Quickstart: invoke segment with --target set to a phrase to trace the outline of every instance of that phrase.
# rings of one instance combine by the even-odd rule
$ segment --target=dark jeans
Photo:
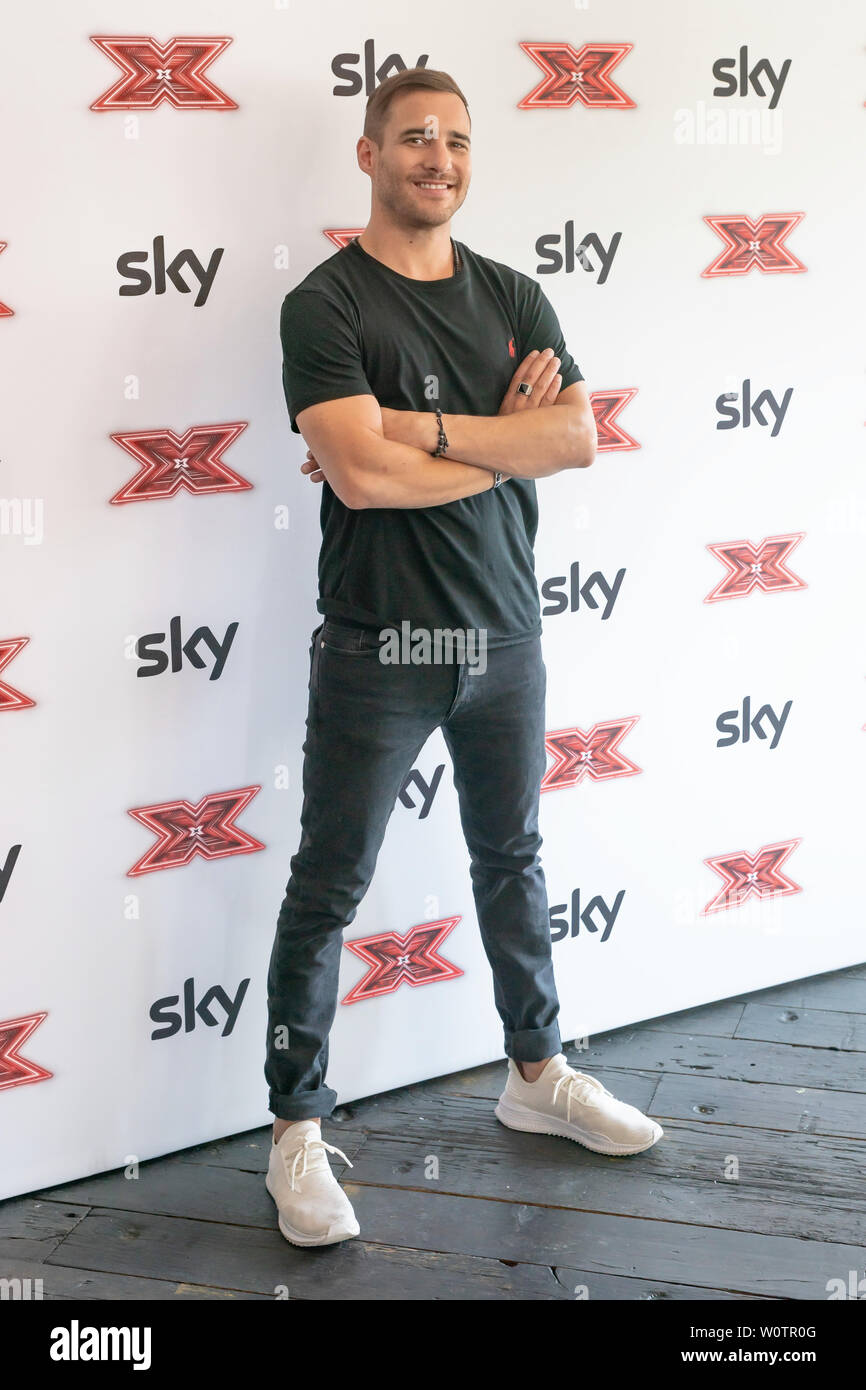
[[[269,1016],[265,1073],[273,1115],[293,1121],[332,1113],[338,1094],[325,1084],[329,1034],[336,1012],[343,929],[352,922],[371,881],[384,835],[402,783],[433,730],[441,726],[452,762],[480,932],[493,975],[495,1003],[503,1023],[505,1054],[521,1061],[539,1061],[561,1050],[546,887],[538,852],[542,842],[538,829],[539,790],[546,765],[544,737],[546,676],[539,637],[486,651],[487,670],[475,673],[468,663],[412,665],[380,663],[378,634],[326,619],[312,635],[308,712],[304,753],[301,839],[278,918],[267,983]]]

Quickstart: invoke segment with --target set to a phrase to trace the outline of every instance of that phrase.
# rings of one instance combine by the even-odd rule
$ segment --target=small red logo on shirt
[[[512,337],[508,344],[509,354],[512,359],[515,355],[514,341]]]

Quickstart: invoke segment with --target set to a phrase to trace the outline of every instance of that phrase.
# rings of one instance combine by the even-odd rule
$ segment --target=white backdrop
[[[860,143],[866,86],[861,30],[848,4],[779,4],[608,3],[523,5],[439,3],[434,13],[396,3],[51,3],[16,10],[2,60],[4,194],[0,227],[0,359],[6,390],[0,430],[0,743],[4,781],[0,813],[0,1197],[20,1193],[267,1123],[265,978],[276,918],[297,841],[310,634],[315,625],[319,491],[298,473],[306,446],[290,433],[280,381],[279,310],[285,293],[334,249],[325,230],[365,226],[370,186],[354,162],[367,91],[336,96],[335,55],[391,55],[450,72],[466,93],[473,121],[473,187],[451,230],[472,249],[539,277],[592,392],[635,392],[616,420],[639,447],[604,449],[592,468],[539,482],[538,585],[572,572],[620,580],[614,605],[547,613],[543,637],[551,734],[637,717],[620,748],[640,772],[603,778],[604,761],[542,795],[543,857],[556,938],[564,1040],[860,961],[866,955],[860,883],[866,694],[862,625],[866,515],[859,341]],[[374,882],[347,934],[350,941],[456,916],[440,952],[462,975],[339,1006],[328,1078],[342,1101],[502,1057],[502,1031],[478,934],[448,755],[437,731],[415,765],[427,784],[446,765],[427,815],[415,779],[393,813]],[[92,110],[124,75],[94,38],[161,43],[187,37],[232,39],[198,79],[197,106],[148,101],[132,81],[127,109]],[[157,839],[131,812],[236,792],[257,788],[236,821],[251,841],[220,855],[130,875]],[[196,443],[151,434],[235,426],[219,460],[247,484],[111,503],[143,467],[112,435],[150,436],[151,458],[188,458]],[[544,74],[520,44],[632,45],[609,75],[634,106],[600,105],[591,79],[583,98],[542,109],[521,107]],[[123,294],[119,257],[141,251],[149,274],[159,236],[168,260],[190,248],[204,266],[224,248],[203,304],[168,280],[164,293]],[[704,602],[727,572],[709,545],[729,546],[797,535],[786,564],[802,585],[765,575],[740,597]],[[138,639],[168,632],[177,618],[184,643],[198,627],[235,635],[218,680],[211,653],[144,678]],[[785,76],[779,97],[714,93],[713,65],[743,48]],[[621,236],[603,284],[593,246],[573,269],[545,275],[537,240],[563,233],[572,220],[575,240]],[[720,747],[717,720],[744,700],[789,713],[776,747],[756,736]],[[726,247],[708,217],[752,218],[759,262],[745,274],[702,275]],[[746,382],[789,406],[774,437],[771,411],[728,430],[717,399]],[[748,897],[705,913],[726,882],[706,860],[740,855],[739,874],[758,873]],[[760,218],[804,214],[783,244],[806,271],[777,273]],[[772,891],[761,850],[797,840],[780,869],[797,891]],[[230,1033],[219,1002],[205,1018],[191,1010],[215,985],[240,1004]],[[181,1015],[187,980],[189,1026],[159,1038],[151,1006]],[[620,901],[608,936],[571,921],[574,890],[596,924]],[[758,142],[719,140],[741,112],[754,112]],[[358,956],[344,950],[340,1000],[368,973]]]

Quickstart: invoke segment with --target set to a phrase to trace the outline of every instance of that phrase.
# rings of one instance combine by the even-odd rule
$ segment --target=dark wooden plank
[[[742,1293],[719,1289],[703,1288],[687,1284],[677,1284],[646,1278],[609,1275],[577,1268],[555,1266],[553,1272],[573,1298],[577,1298],[579,1290],[587,1290],[590,1301],[691,1301],[724,1300],[728,1301],[757,1300],[775,1301],[772,1295]]]
[[[36,1280],[41,1280],[41,1301],[212,1301],[263,1300],[269,1295],[218,1289],[203,1285],[174,1283],[156,1278],[151,1279],[24,1261],[0,1263],[0,1278],[30,1279],[31,1297],[36,1298]]]
[[[408,1113],[380,1116],[343,1187],[368,1185],[436,1191],[576,1211],[590,1210],[659,1219],[669,1218],[737,1229],[847,1242],[866,1237],[866,1199],[861,1181],[866,1152],[862,1142],[800,1134],[784,1136],[755,1128],[670,1120],[663,1140],[644,1154],[620,1159],[594,1153],[562,1138],[517,1133],[474,1114],[472,1099],[443,1097],[441,1109],[422,1123]],[[536,1256],[551,1265],[564,1256],[570,1262],[579,1251],[542,1248]],[[733,1154],[739,1162],[740,1181],[727,1180],[728,1157]],[[485,1249],[481,1252],[509,1258],[514,1251]]]
[[[502,1259],[454,1254],[447,1246],[466,1242],[467,1229],[483,1231],[489,1243],[497,1245],[517,1214],[525,1252],[537,1256],[541,1220],[555,1231],[564,1214],[536,1207],[527,1214],[514,1204],[346,1185],[364,1228],[393,1226],[404,1245],[373,1244],[368,1238],[323,1251],[295,1251],[275,1232],[149,1215],[131,1217],[115,1212],[91,1211],[45,1264],[124,1274],[271,1295],[284,1286],[291,1298],[353,1299],[370,1297],[424,1299],[548,1298],[570,1296],[567,1289],[552,1293],[548,1269],[535,1263],[503,1264]],[[580,1217],[580,1268],[588,1276],[599,1272],[633,1277],[638,1270],[645,1278],[763,1297],[820,1298],[828,1278],[857,1265],[858,1247],[626,1218],[589,1212]],[[436,1249],[418,1252],[424,1229],[431,1233]]]
[[[229,1225],[275,1226],[276,1208],[264,1185],[264,1175],[216,1165],[201,1165],[184,1163],[173,1157],[141,1164],[139,1179],[127,1180],[119,1173],[101,1175],[97,1178],[66,1185],[56,1192],[67,1194],[91,1207],[112,1208],[120,1212],[177,1215]],[[50,1190],[41,1196],[50,1197]]]
[[[609,1087],[618,1098],[645,1111],[650,1106],[659,1077],[658,1071],[619,1066],[610,1069],[599,1065],[587,1066],[586,1056],[570,1049],[566,1054],[569,1065],[580,1071],[589,1072]],[[427,1083],[425,1094],[470,1096],[491,1101],[491,1112],[506,1083],[507,1068],[505,1063],[497,1062],[439,1078]],[[380,1098],[376,1097],[352,1102],[345,1109],[355,1125],[366,1125],[379,1106]],[[414,1101],[416,1093],[410,1089],[407,1094],[409,1099]]]
[[[866,1013],[866,978],[844,971],[814,977],[769,988],[744,997],[746,1003],[776,1004],[797,1007],[836,1009],[846,1012]]]
[[[0,1264],[18,1258],[39,1263],[58,1246],[62,1239],[87,1215],[88,1205],[74,1205],[70,1202],[58,1203],[38,1200],[29,1195],[6,1200],[0,1206]]]
[[[632,1026],[636,1029],[662,1029],[666,1031],[729,1037],[733,1036],[737,1024],[742,1016],[745,1005],[741,998],[734,998],[654,1019],[646,1020]]]
[[[135,1181],[115,1171],[0,1204],[0,1277],[43,1277],[46,1298],[270,1298],[284,1284],[294,1299],[574,1299],[576,1284],[587,1284],[591,1299],[680,1298],[826,1298],[826,1281],[861,1267],[866,1234],[866,1193],[861,1195],[866,1114],[858,1056],[866,1049],[866,964],[681,1012],[593,1038],[588,1049],[564,1048],[571,1066],[599,1077],[612,1092],[662,1120],[667,1136],[646,1154],[615,1160],[552,1137],[517,1134],[500,1125],[491,1111],[506,1079],[504,1060],[351,1103],[325,1121],[325,1139],[343,1149],[356,1167],[331,1159],[362,1222],[362,1239],[320,1251],[297,1250],[282,1240],[264,1180],[271,1125],[144,1163]],[[740,1161],[740,1182],[725,1180],[724,1162],[732,1154]],[[440,1163],[438,1180],[424,1175],[430,1155]]]
[[[861,1093],[866,1092],[866,1069],[859,1054],[804,1046],[793,1049],[788,1045],[753,1041],[739,1038],[729,1039],[648,1030],[626,1030],[593,1038],[581,1069],[597,1076],[599,1067],[611,1069],[621,1066],[632,1072],[637,1068],[644,1072],[700,1074],[721,1079],[770,1082]]]
[[[498,1260],[376,1244],[358,1238],[330,1247],[310,1251],[290,1246],[278,1232],[147,1214],[133,1217],[98,1209],[91,1211],[50,1260],[50,1264],[114,1272],[275,1296],[278,1289],[287,1289],[289,1299],[366,1300],[487,1300],[491,1299],[564,1300],[570,1295],[549,1268],[534,1264],[507,1265]]]
[[[218,1301],[273,1301],[274,1295],[213,1288],[197,1284],[174,1283],[156,1278],[146,1279],[132,1276],[24,1262],[14,1265],[14,1277],[31,1281],[31,1296],[35,1297],[36,1280],[42,1280],[41,1297],[43,1301]],[[568,1298],[586,1297],[585,1289],[592,1300],[620,1301],[749,1300],[758,1296],[643,1279],[604,1275],[590,1271],[562,1266],[553,1269]],[[0,1277],[13,1277],[7,1270],[2,1270]]]
[[[864,1015],[839,1011],[776,1005],[748,1004],[734,1032],[735,1037],[775,1042],[799,1046],[809,1046],[848,1051],[866,1052],[866,1019]],[[794,1056],[792,1066],[797,1064]]]
[[[204,1164],[254,1172],[263,1172],[267,1170],[272,1131],[268,1126],[217,1140],[180,1151],[170,1156],[181,1162],[192,1165]]]
[[[764,1084],[723,1080],[711,1077],[684,1075],[663,1075],[655,1094],[653,1114],[664,1127],[667,1119],[701,1119],[706,1123],[717,1123],[866,1140],[866,1108],[861,1094],[768,1083]]]
[[[264,1173],[267,1169],[272,1138],[272,1126],[268,1126],[181,1151],[172,1156],[185,1163],[218,1165],[230,1168]],[[356,1126],[338,1125],[327,1119],[322,1130],[325,1141],[341,1149],[350,1160],[363,1142],[365,1133]],[[346,1165],[337,1156],[329,1155],[334,1171],[346,1169]]]
[[[346,1183],[345,1189],[356,1210],[366,1239],[388,1241],[390,1232],[415,1249],[433,1242],[438,1250],[459,1250],[469,1243],[481,1254],[490,1249],[500,1249],[508,1237],[534,1259],[556,1245],[568,1244],[579,1258],[579,1267],[585,1272],[640,1277],[764,1297],[824,1299],[828,1279],[842,1277],[862,1265],[862,1246],[841,1242],[827,1242],[686,1224],[587,1211],[578,1216],[541,1207],[527,1208],[508,1202],[483,1203],[477,1199]],[[574,1221],[566,1243],[560,1234],[568,1216]],[[575,1266],[578,1261],[564,1254],[552,1264]]]
[[[663,1141],[645,1155],[618,1161],[551,1137],[515,1134],[480,1112],[478,1101],[443,1096],[435,1111],[421,1118],[408,1109],[381,1115],[348,1179],[359,1184],[437,1191],[561,1209],[606,1211],[662,1219],[668,1216],[713,1225],[830,1240],[866,1239],[866,1214],[861,1177],[865,1152],[861,1144],[798,1134],[784,1138],[756,1129],[673,1121]],[[261,1175],[218,1167],[184,1165],[170,1159],[143,1165],[140,1178],[133,1182],[116,1175],[73,1185],[80,1201],[126,1213],[148,1213],[273,1229],[277,1216]],[[548,1264],[580,1254],[578,1245],[538,1250],[537,1261]],[[732,1152],[742,1165],[740,1182],[724,1180],[726,1160]],[[525,1248],[482,1252],[500,1258],[526,1258]],[[439,1163],[439,1178],[427,1179],[431,1156]],[[433,1110],[429,1096],[424,1110]]]
[[[43,1197],[53,1201],[83,1201],[82,1193],[93,1193],[92,1207],[124,1207],[124,1202],[114,1202],[118,1181],[126,1188],[140,1181],[148,1181],[147,1176],[156,1164],[181,1163],[191,1169],[197,1166],[208,1166],[249,1173],[266,1173],[271,1145],[271,1126],[207,1143],[152,1159],[139,1166],[139,1176],[132,1180],[124,1176],[125,1169],[115,1169],[52,1187],[42,1188],[31,1197]],[[341,1149],[350,1161],[364,1142],[364,1130],[351,1130],[325,1125],[324,1133],[325,1141]],[[349,1172],[349,1165],[335,1154],[328,1154],[329,1160],[337,1178]],[[138,1200],[129,1203],[130,1211],[139,1211]],[[197,1182],[191,1172],[188,1179],[191,1186]]]

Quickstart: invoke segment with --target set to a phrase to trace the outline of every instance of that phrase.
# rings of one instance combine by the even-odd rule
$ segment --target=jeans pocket
[[[379,633],[374,630],[343,626],[331,620],[326,619],[320,631],[319,642],[323,650],[355,658],[371,657],[377,655],[380,649]]]
[[[308,682],[308,688],[310,688],[312,683],[313,665],[317,649],[318,649],[320,637],[324,624],[322,623],[311,633],[311,641],[308,658],[310,665],[310,678]]]

